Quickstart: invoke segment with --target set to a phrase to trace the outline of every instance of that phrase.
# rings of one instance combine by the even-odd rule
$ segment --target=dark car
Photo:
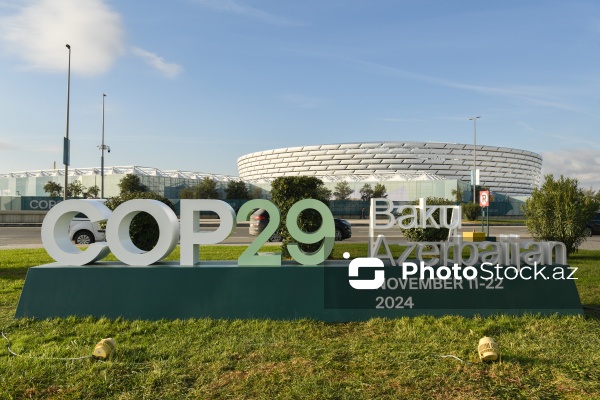
[[[268,224],[270,219],[268,212],[263,209],[258,209],[253,212],[250,218],[249,234],[255,236],[259,235],[265,228]],[[335,240],[340,241],[352,237],[351,225],[348,221],[340,219],[334,219],[335,227]],[[271,242],[276,242],[281,241],[281,236],[277,230],[268,240]]]
[[[591,236],[594,234],[600,234],[600,212],[597,212],[593,218],[594,219],[590,220],[587,224],[587,226],[585,229],[586,236]]]

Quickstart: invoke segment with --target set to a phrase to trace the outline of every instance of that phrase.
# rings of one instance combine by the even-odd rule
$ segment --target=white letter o
[[[179,222],[174,212],[166,205],[158,200],[146,199],[134,199],[119,205],[113,212],[107,222],[106,235],[109,247],[113,254],[123,263],[134,266],[146,266],[159,261],[168,256],[176,248],[179,238]],[[129,231],[132,220],[139,212],[145,212],[151,215],[159,225],[159,240],[153,249],[147,252],[136,247],[130,238]]]

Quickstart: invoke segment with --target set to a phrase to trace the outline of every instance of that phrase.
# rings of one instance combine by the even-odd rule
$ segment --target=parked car
[[[82,244],[82,245],[94,243],[98,241],[105,241],[105,230],[97,223],[92,223],[84,214],[80,213],[71,220],[69,227],[69,236],[71,240],[77,244]]]
[[[585,229],[586,236],[591,236],[594,234],[600,234],[600,212],[597,212],[593,218],[594,219],[590,220],[587,224],[587,226]]]
[[[255,236],[259,235],[269,223],[270,218],[268,212],[263,209],[257,209],[252,214],[250,218],[249,234]],[[334,219],[335,227],[335,240],[340,241],[351,237],[352,235],[351,225],[347,220],[339,219]],[[281,236],[278,230],[267,241],[274,242],[281,241]]]

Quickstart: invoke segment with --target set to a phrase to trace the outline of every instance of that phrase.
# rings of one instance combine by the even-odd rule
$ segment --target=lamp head
[[[69,44],[66,44],[66,46],[70,51],[70,47],[71,48]]]

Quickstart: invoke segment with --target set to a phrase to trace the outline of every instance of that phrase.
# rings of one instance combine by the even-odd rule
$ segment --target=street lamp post
[[[110,154],[110,147],[104,144],[104,137],[105,117],[104,119],[105,113],[105,108],[104,106],[106,94],[103,94],[102,101],[102,141],[100,146],[97,147],[101,150],[101,198],[104,198],[104,151],[107,150]]]
[[[473,180],[473,202],[477,204],[476,193],[476,181],[477,176],[476,171],[477,171],[476,166],[476,120],[482,117],[478,116],[477,117],[469,118],[470,121],[471,119],[474,123],[474,144],[473,153],[474,159],[473,170],[473,174],[472,178]]]
[[[71,47],[69,44],[65,44],[69,52],[68,61],[68,71],[67,94],[66,119],[66,134],[63,145],[63,162],[65,166],[65,173],[64,196],[64,200],[67,200],[68,174],[68,168],[70,161],[70,154],[69,131],[69,115],[70,93],[70,75],[71,53]]]

